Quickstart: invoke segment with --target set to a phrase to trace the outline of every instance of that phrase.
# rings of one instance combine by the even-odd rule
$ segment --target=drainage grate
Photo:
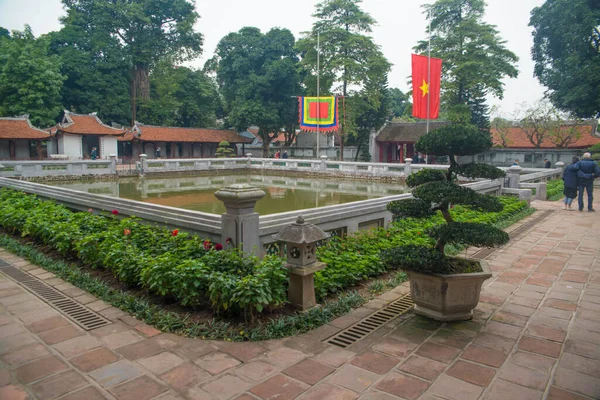
[[[515,239],[523,234],[535,225],[539,223],[543,220],[547,218],[552,212],[551,210],[547,210],[541,212],[538,216],[532,219],[518,228],[510,232],[509,236],[511,240]],[[485,248],[480,250],[473,254],[471,258],[479,260],[483,260],[491,255],[499,249],[497,248]]]
[[[0,259],[0,271],[4,273],[20,284],[32,293],[60,312],[85,330],[92,330],[112,323],[112,322],[65,295],[61,292],[43,282],[36,277],[26,273],[13,266],[7,264]]]
[[[413,308],[413,303],[410,294],[406,294],[382,309],[377,311],[360,321],[339,333],[325,340],[326,343],[332,344],[340,347],[345,348],[363,339],[383,326],[390,321],[405,313]]]

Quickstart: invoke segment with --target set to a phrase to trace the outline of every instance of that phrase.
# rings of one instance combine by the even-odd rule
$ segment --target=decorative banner
[[[339,126],[338,109],[338,102],[337,98],[332,96],[333,97],[299,97],[299,106],[300,128],[305,131],[316,131],[317,129],[320,131],[333,131],[337,130]]]
[[[430,58],[413,54],[412,57],[412,74],[413,96],[413,111],[412,115],[417,118],[428,119],[427,110],[427,101],[429,100],[430,107],[429,112],[429,119],[437,119],[439,115],[440,101],[440,88],[441,82],[442,60],[438,58]],[[430,82],[427,81],[430,77]]]

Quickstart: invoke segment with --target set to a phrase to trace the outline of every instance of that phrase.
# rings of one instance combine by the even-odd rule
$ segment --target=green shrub
[[[402,218],[392,222],[386,230],[382,228],[369,231],[364,231],[342,238],[335,238],[317,249],[317,255],[319,260],[327,264],[327,268],[315,274],[315,289],[318,298],[325,298],[328,294],[339,292],[343,289],[396,268],[402,264],[386,263],[379,253],[386,250],[402,246],[415,246],[432,248],[435,244],[435,239],[425,234],[427,230],[444,225],[444,219],[439,213],[435,213],[429,217],[424,219]],[[452,217],[455,221],[462,223],[482,223],[502,227],[506,227],[529,211],[527,203],[515,197],[502,196],[497,199],[504,206],[500,212],[484,212],[475,210],[462,206],[456,206],[449,210]],[[460,245],[453,248],[460,249]],[[402,200],[399,204],[406,202]]]
[[[564,189],[564,182],[560,179],[555,180],[547,181],[546,194],[547,200],[551,201],[555,201],[562,198]]]
[[[3,188],[0,192],[0,225],[12,232],[35,238],[66,256],[76,257],[89,267],[107,269],[121,281],[131,286],[143,286],[153,293],[172,298],[186,306],[209,305],[218,313],[225,312],[243,315],[252,319],[255,311],[261,312],[264,308],[280,306],[286,301],[287,275],[282,259],[268,257],[261,261],[253,257],[246,257],[237,251],[217,251],[206,241],[186,233],[144,225],[134,218],[119,219],[114,216],[99,216],[85,212],[74,212],[51,201],[42,201],[33,196]]]
[[[216,151],[216,157],[221,158],[230,158],[235,156],[235,152],[231,147],[229,142],[225,141],[221,141],[218,146],[217,150]]]
[[[448,157],[450,166],[446,173],[422,172],[407,180],[410,186],[416,186],[411,193],[415,199],[404,204],[400,201],[389,203],[388,208],[396,219],[409,217],[424,218],[439,211],[447,224],[427,229],[426,233],[435,241],[435,246],[405,244],[395,249],[383,253],[383,258],[396,266],[426,273],[446,273],[457,272],[458,263],[449,261],[446,254],[446,246],[469,246],[490,247],[505,244],[509,239],[508,235],[500,229],[481,222],[460,222],[455,220],[450,212],[451,205],[461,205],[469,209],[490,212],[501,212],[504,206],[498,197],[479,193],[468,187],[457,185],[458,177],[496,179],[503,177],[504,172],[490,165],[473,163],[459,164],[456,157],[472,155],[488,150],[492,144],[490,135],[480,132],[475,126],[456,122],[426,134],[419,139],[415,146],[418,151],[431,155]]]

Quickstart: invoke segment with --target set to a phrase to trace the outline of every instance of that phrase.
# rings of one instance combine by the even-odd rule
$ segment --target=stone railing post
[[[147,155],[145,154],[141,154],[139,155],[141,166],[141,174],[146,174],[148,171],[147,159]]]
[[[214,194],[218,199],[223,202],[226,208],[226,213],[222,215],[222,242],[224,246],[230,238],[230,244],[241,249],[244,252],[250,254],[256,251],[256,255],[260,255],[261,251],[260,247],[259,222],[259,214],[254,209],[257,202],[267,194],[262,190],[247,184],[235,184],[219,190]]]
[[[558,162],[556,162],[555,165],[556,168],[559,168],[564,171],[565,166],[566,164],[564,162],[560,161]]]
[[[404,172],[407,177],[412,174],[412,159],[410,158],[406,158],[405,161]]]
[[[517,189],[519,188],[520,180],[520,174],[523,169],[523,168],[517,165],[509,167],[508,170],[509,184],[509,188]]]
[[[110,162],[110,166],[109,166],[111,174],[117,174],[117,155],[113,154],[110,154],[109,156]]]
[[[326,171],[327,169],[327,167],[326,162],[328,158],[327,155],[323,155],[321,156],[320,157],[321,161],[320,168],[322,171]]]

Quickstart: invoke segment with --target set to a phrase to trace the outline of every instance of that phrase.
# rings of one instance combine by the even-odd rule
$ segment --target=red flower
[[[421,235],[421,232],[419,231],[415,232],[418,234],[416,235]]]
[[[119,211],[115,209],[114,209],[110,212],[114,215],[118,215],[119,213]]]
[[[124,229],[124,232],[123,232],[125,236],[129,236],[131,234],[131,230],[129,229]]]
[[[218,251],[223,250],[223,246],[219,243],[216,243],[214,246],[215,250],[217,250]]]
[[[92,208],[88,208],[88,210],[86,210],[90,213],[93,213],[93,209]]]
[[[233,240],[233,239],[229,237],[229,238],[226,239],[226,244],[232,244]]]
[[[211,244],[210,240],[205,240],[203,243],[204,248],[205,250],[209,250],[211,248]]]
[[[179,231],[178,229],[174,229],[171,234],[173,236],[177,236],[179,232]]]

